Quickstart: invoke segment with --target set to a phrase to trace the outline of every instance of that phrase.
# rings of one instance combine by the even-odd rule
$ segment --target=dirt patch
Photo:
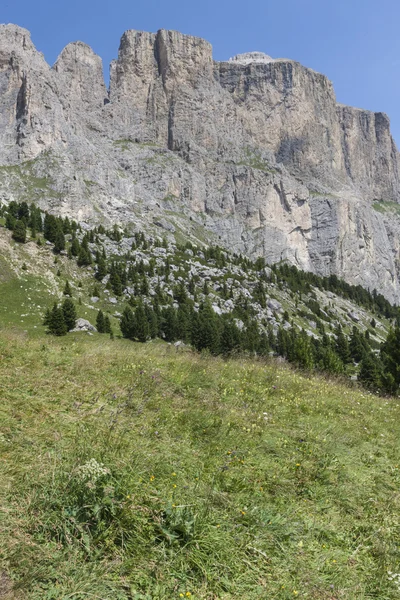
[[[11,580],[5,572],[0,571],[0,599],[3,600],[11,600],[15,599],[15,597],[12,592],[12,582]]]

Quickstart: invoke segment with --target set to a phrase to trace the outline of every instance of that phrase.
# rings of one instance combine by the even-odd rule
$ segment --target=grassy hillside
[[[204,600],[309,598],[315,600],[396,599],[400,594],[400,571],[399,529],[400,425],[398,400],[380,398],[340,381],[306,375],[289,368],[284,361],[243,358],[225,360],[155,340],[142,344],[98,334],[70,333],[62,339],[47,335],[42,324],[44,309],[61,298],[66,279],[70,280],[79,315],[94,322],[99,307],[108,312],[116,335],[119,323],[113,312],[123,307],[125,300],[119,297],[117,306],[111,305],[103,288],[97,305],[92,307],[93,271],[79,267],[65,256],[55,256],[48,245],[13,243],[11,233],[0,227],[0,598],[11,600],[110,600],[168,600],[181,597]],[[285,309],[291,310],[298,298],[286,288],[278,286],[271,288]],[[346,319],[353,305],[330,295],[330,308]],[[377,340],[383,337],[390,321],[381,315],[377,328]],[[373,313],[359,309],[362,326],[367,327]],[[316,289],[320,303],[324,293]]]
[[[277,363],[217,359],[176,349],[163,343],[138,344],[73,333],[65,338],[34,338],[16,330],[3,329],[0,333],[1,428],[0,447],[1,530],[2,591],[10,590],[10,598],[57,599],[113,598],[117,599],[230,598],[395,599],[399,592],[387,571],[399,572],[399,540],[400,425],[399,404],[323,379],[309,379]]]

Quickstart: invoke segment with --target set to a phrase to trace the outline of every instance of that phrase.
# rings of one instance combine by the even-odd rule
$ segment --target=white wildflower
[[[77,478],[81,481],[94,483],[102,477],[110,474],[110,470],[102,463],[98,463],[93,457],[92,459],[76,468]]]

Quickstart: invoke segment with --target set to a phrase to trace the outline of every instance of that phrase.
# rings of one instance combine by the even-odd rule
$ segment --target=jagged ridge
[[[264,255],[270,263],[285,260],[323,275],[334,273],[356,284],[379,289],[392,301],[399,301],[397,223],[373,210],[373,200],[399,202],[399,155],[392,139],[387,115],[337,105],[332,85],[327,78],[290,60],[214,62],[209,42],[163,29],[155,34],[128,30],[122,37],[118,57],[111,65],[110,90],[104,86],[101,61],[87,45],[77,42],[66,46],[52,69],[34,47],[27,31],[12,25],[0,26],[0,165],[1,198],[9,200],[28,192],[36,196],[41,205],[81,219],[133,222],[146,230],[161,224],[173,233],[212,238],[250,256]],[[36,179],[47,182],[38,187]]]

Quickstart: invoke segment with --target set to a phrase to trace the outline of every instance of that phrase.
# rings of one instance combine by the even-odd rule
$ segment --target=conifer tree
[[[335,349],[344,364],[349,362],[351,357],[350,354],[349,344],[347,338],[344,334],[340,323],[335,330],[336,338]]]
[[[389,393],[396,394],[398,393],[400,384],[400,329],[398,325],[394,328],[390,329],[386,340],[381,348],[381,358],[384,366],[383,383],[385,388]]]
[[[64,319],[64,314],[62,308],[58,306],[56,302],[51,311],[48,326],[48,332],[54,335],[59,336],[64,336],[67,332],[67,326]]]
[[[16,221],[16,218],[9,212],[7,212],[6,216],[5,225],[7,229],[12,230],[14,229]]]
[[[78,257],[80,250],[80,246],[78,238],[74,236],[72,239],[71,246],[70,248],[72,256]]]
[[[91,264],[92,262],[90,251],[85,249],[82,245],[81,247],[78,255],[77,262],[78,266],[87,266]]]
[[[130,307],[126,307],[123,312],[120,323],[120,327],[123,337],[130,339],[134,339],[134,330],[135,324],[134,313]]]
[[[45,239],[53,243],[55,243],[58,227],[57,220],[55,216],[46,213],[44,221],[43,234]]]
[[[162,311],[162,323],[161,327],[164,338],[167,342],[172,342],[178,338],[178,324],[176,311],[171,305]]]
[[[135,311],[134,320],[134,336],[138,341],[142,343],[146,341],[149,335],[149,326],[148,322],[142,301],[139,301],[138,305]]]
[[[17,220],[14,225],[14,227],[12,237],[14,240],[20,243],[25,243],[26,241],[26,226],[23,220]]]
[[[111,336],[113,332],[112,331],[110,319],[108,315],[105,315],[104,320],[104,332],[110,334]]]
[[[64,318],[64,321],[68,331],[74,328],[77,317],[76,309],[74,304],[71,298],[66,298],[62,305],[62,310]]]
[[[66,282],[63,293],[66,296],[72,297],[72,290],[68,280],[66,280]]]
[[[59,253],[64,250],[65,250],[65,238],[63,230],[60,224],[58,224],[54,242],[54,252],[58,254]]]
[[[98,261],[97,263],[97,267],[95,276],[97,280],[101,281],[107,274],[107,268],[105,259],[101,256],[100,256]]]
[[[364,385],[374,390],[378,390],[384,387],[384,382],[383,365],[379,358],[371,353],[367,353],[363,358],[360,364],[360,369],[358,377],[359,381]]]
[[[102,311],[103,310],[99,310],[96,319],[96,327],[98,332],[100,333],[104,333],[106,332],[105,327],[105,322],[104,315]]]

